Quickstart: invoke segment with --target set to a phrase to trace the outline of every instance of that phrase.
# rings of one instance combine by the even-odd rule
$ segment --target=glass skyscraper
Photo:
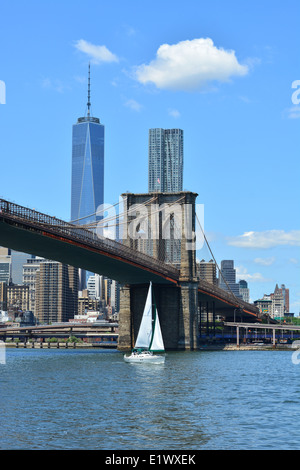
[[[221,263],[220,275],[219,280],[219,287],[223,289],[224,290],[231,291],[236,297],[241,298],[240,292],[239,285],[236,281],[236,271],[234,268],[234,261],[232,260],[222,260]]]
[[[77,123],[73,125],[72,134],[72,172],[71,195],[71,221],[77,225],[82,225],[94,222],[102,217],[96,216],[97,208],[104,203],[104,127],[100,122],[99,118],[92,117],[90,111],[91,106],[90,99],[90,65],[89,67],[88,90],[87,116],[78,118]],[[86,287],[86,272],[80,268],[79,273],[79,285],[80,291]]]
[[[183,130],[179,129],[167,129],[155,128],[149,130],[149,144],[148,153],[149,157],[148,164],[148,192],[175,192],[182,191],[183,185]]]
[[[99,205],[103,204],[104,200],[104,128],[99,119],[90,115],[90,70],[89,72],[88,103],[87,102],[88,109],[87,116],[79,118],[73,126],[72,139],[72,178],[71,211],[71,220],[77,224],[85,224],[96,220],[96,212]]]

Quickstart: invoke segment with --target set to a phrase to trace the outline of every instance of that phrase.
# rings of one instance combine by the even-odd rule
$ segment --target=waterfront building
[[[73,125],[72,132],[72,171],[71,194],[71,218],[72,222],[81,225],[94,222],[100,218],[96,214],[98,207],[104,203],[104,125],[100,123],[99,118],[91,117],[90,86],[90,65],[89,67],[88,92],[87,115],[83,117],[78,118],[77,123]],[[86,287],[86,273],[80,269],[80,290]]]
[[[89,312],[97,312],[99,313],[100,304],[100,300],[95,298],[92,298],[89,294],[88,288],[83,290],[84,291],[80,291],[78,298],[78,315],[85,315]]]
[[[6,248],[0,247],[0,282],[4,282],[8,285],[11,281],[11,250]]]
[[[23,266],[27,261],[27,259],[32,259],[36,256],[29,254],[25,253],[16,251],[15,250],[11,250],[11,280],[13,284],[22,284],[23,282]]]
[[[7,288],[7,308],[9,312],[13,311],[17,313],[18,312],[26,312],[29,308],[29,287],[24,285],[8,285]]]
[[[274,293],[270,294],[270,295],[272,302],[272,317],[275,318],[282,318],[284,315],[284,298],[283,293],[281,288],[280,290],[277,283],[275,287]]]
[[[77,314],[78,302],[78,269],[58,262],[45,260],[40,263],[40,268],[36,274],[35,317],[42,323],[61,322],[65,322],[73,318]]]
[[[272,317],[272,301],[270,297],[270,296],[265,295],[262,299],[257,299],[259,300],[254,301],[254,305],[259,309],[260,314],[265,315]]]
[[[183,190],[183,130],[179,129],[168,129],[154,128],[149,130],[148,163],[148,192],[178,192]]]
[[[253,302],[259,309],[261,314],[262,313],[268,314],[271,318],[275,319],[279,319],[283,318],[285,313],[289,313],[285,310],[286,306],[285,302],[288,301],[284,297],[284,293],[283,284],[280,289],[277,283],[273,293],[269,294],[264,294],[263,298],[257,300]]]
[[[219,280],[219,287],[223,289],[233,293],[236,297],[241,298],[239,287],[239,285],[236,281],[236,271],[234,268],[234,261],[232,260],[222,260],[221,262],[221,266]]]
[[[115,313],[119,312],[120,308],[120,285],[118,281],[114,281],[113,279],[111,286],[111,293],[110,304],[114,313]]]
[[[284,308],[284,312],[285,314],[290,312],[289,299],[289,289],[285,287],[285,284],[281,284],[281,286],[279,290],[283,297]]]
[[[6,282],[2,282],[4,281],[0,282],[0,311],[6,311],[7,309],[7,286]]]
[[[250,292],[248,287],[248,283],[244,280],[240,280],[239,283],[239,291],[240,295],[244,301],[249,303],[250,301]]]
[[[214,261],[212,259],[208,262],[206,262],[203,258],[201,261],[197,263],[197,274],[199,278],[208,282],[215,285],[217,284],[216,265]]]
[[[93,299],[100,299],[101,289],[101,277],[99,274],[95,274],[88,277],[87,288],[89,295],[90,298]]]
[[[36,283],[36,275],[40,268],[40,263],[46,260],[40,257],[36,257],[34,258],[28,258],[26,263],[23,266],[23,284],[29,288],[29,310],[35,313],[35,305]]]

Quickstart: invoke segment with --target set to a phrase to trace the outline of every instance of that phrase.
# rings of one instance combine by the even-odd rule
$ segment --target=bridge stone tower
[[[167,193],[123,194],[125,219],[123,225],[123,244],[148,254],[160,261],[171,264],[180,270],[179,282],[173,282],[163,279],[153,284],[155,298],[159,313],[162,332],[166,350],[196,349],[197,341],[198,281],[196,274],[195,237],[195,204],[197,193],[185,192]],[[119,350],[127,350],[133,347],[135,339],[137,335],[149,285],[141,284],[125,285],[121,286],[119,321]]]

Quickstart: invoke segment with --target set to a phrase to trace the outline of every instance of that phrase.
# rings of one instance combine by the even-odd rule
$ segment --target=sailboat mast
[[[151,348],[153,341],[155,331],[156,315],[156,308],[155,299],[152,286],[152,281],[151,284],[151,296],[152,314],[152,333],[149,348],[150,351],[151,349]]]

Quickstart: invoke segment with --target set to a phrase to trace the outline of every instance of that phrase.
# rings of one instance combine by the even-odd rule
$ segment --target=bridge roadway
[[[160,261],[150,256],[128,247],[118,242],[99,236],[94,232],[50,216],[5,200],[0,199],[0,245],[8,248],[54,260],[93,272],[101,274],[118,281],[122,284],[147,284],[151,281],[158,284],[164,284],[179,285],[180,279],[180,271],[171,265]],[[252,304],[245,303],[228,292],[200,279],[198,290],[202,297],[203,301],[214,301],[216,310],[220,313],[228,308],[241,310],[250,318],[255,319],[259,310]]]
[[[95,337],[107,334],[107,330],[110,330],[109,335],[117,335],[114,330],[118,327],[118,323],[112,322],[76,323],[75,322],[67,322],[63,323],[59,323],[48,325],[24,326],[8,326],[0,327],[0,338],[3,338],[7,336],[19,337],[19,336],[32,338],[43,337],[43,338],[55,336],[61,337],[72,336],[72,335],[83,338],[86,337]]]
[[[236,327],[237,346],[239,347],[240,341],[240,329],[245,329],[245,330],[249,329],[251,330],[256,329],[267,330],[271,330],[273,333],[273,347],[276,343],[276,331],[286,331],[295,332],[300,331],[300,326],[298,325],[279,324],[277,323],[272,324],[254,323],[231,322],[224,322],[224,326]]]

